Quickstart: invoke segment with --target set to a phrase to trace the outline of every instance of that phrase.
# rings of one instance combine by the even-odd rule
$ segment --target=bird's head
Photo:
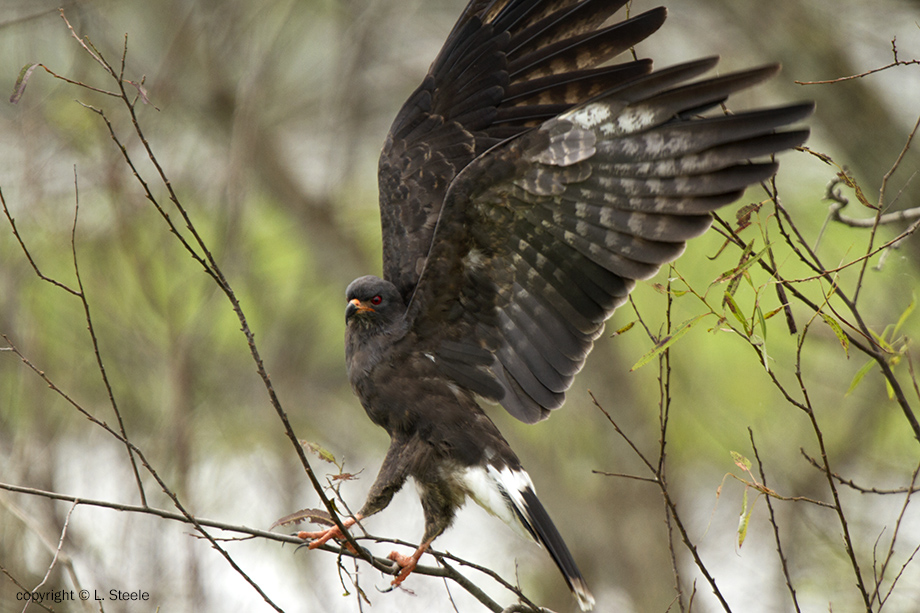
[[[375,276],[368,275],[354,280],[346,289],[347,306],[345,312],[347,326],[360,325],[366,327],[379,327],[384,328],[397,321],[403,316],[406,308],[402,298],[395,285],[390,282]]]

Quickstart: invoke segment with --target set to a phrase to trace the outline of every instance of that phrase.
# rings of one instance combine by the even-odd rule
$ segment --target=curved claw
[[[418,561],[430,545],[431,540],[423,542],[411,556],[405,556],[395,551],[391,551],[387,558],[396,563],[402,569],[390,584],[394,587],[398,586],[406,579],[417,566]]]
[[[325,530],[310,532],[302,531],[297,533],[297,537],[301,539],[311,541],[305,545],[312,550],[324,544],[332,539],[340,540],[346,538],[338,526],[333,526]],[[356,523],[357,519],[353,517],[345,519],[342,523],[345,528],[348,528]],[[346,543],[348,549],[355,553],[357,553],[351,545]]]

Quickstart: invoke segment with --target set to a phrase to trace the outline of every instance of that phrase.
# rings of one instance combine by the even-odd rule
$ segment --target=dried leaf
[[[361,471],[358,473],[342,473],[330,476],[331,480],[346,481],[356,480]]]
[[[751,225],[751,216],[758,211],[761,207],[760,203],[750,203],[739,208],[736,214],[737,225],[736,228],[737,233]]]
[[[861,188],[854,178],[846,171],[840,172],[837,175],[845,185],[853,189],[858,201],[864,206],[873,210],[878,210],[877,206],[869,202],[868,198],[864,194]]]
[[[691,292],[688,290],[681,290],[675,289],[666,285],[658,283],[654,283],[650,285],[654,290],[664,295],[670,295],[673,297],[679,297]]]
[[[137,82],[125,79],[124,82],[132,86],[136,89],[143,104],[148,105],[150,104],[146,89],[143,84],[143,81]]]
[[[269,529],[273,529],[279,526],[284,526],[301,523],[308,520],[309,522],[327,526],[335,525],[331,517],[327,511],[319,509],[303,509],[301,510],[276,520]]]
[[[24,66],[20,72],[14,87],[14,91],[9,100],[11,104],[16,104],[21,99],[27,84],[27,82],[33,72],[40,64],[36,63],[32,63]]]
[[[785,305],[775,308],[763,315],[763,319],[766,320],[771,318],[777,314],[785,309]]]

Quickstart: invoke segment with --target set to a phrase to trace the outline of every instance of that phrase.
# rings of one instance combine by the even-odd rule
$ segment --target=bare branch
[[[889,495],[920,492],[920,486],[885,489],[861,486],[849,479],[843,477],[835,472],[831,476],[840,483],[854,490],[863,494]],[[816,459],[810,456],[805,450],[800,448],[800,452],[811,465],[819,470],[823,470],[823,468]]]
[[[811,421],[812,428],[819,446],[823,470],[833,497],[834,505],[842,531],[846,551],[851,563],[859,591],[863,597],[867,610],[871,609],[870,598],[865,586],[852,539],[850,535],[848,522],[832,475],[829,458],[824,440],[824,435],[818,423],[802,373],[801,364],[801,354],[805,339],[810,328],[810,324],[806,324],[798,340],[795,362],[795,374],[807,409],[806,413]]]
[[[67,531],[71,516],[78,503],[75,500],[71,505],[66,515],[57,546],[54,551],[54,554],[47,570],[43,578],[30,592],[35,593],[46,583],[57,562]],[[32,601],[28,599],[23,609],[23,613],[28,609]]]
[[[879,591],[889,565],[894,555],[895,545],[897,541],[902,523],[920,472],[920,463],[914,471],[913,471],[907,493],[905,497],[903,505],[897,518],[886,557],[882,564],[881,569],[878,571],[871,600],[873,603],[878,597],[879,601],[879,609],[881,609],[907,565],[913,557],[914,554],[912,554],[890,586],[887,594],[881,598]]]
[[[901,66],[920,65],[920,60],[915,59],[909,60],[903,60],[899,59],[896,44],[896,37],[891,40],[891,47],[894,58],[892,62],[884,66],[853,75],[826,80],[810,81],[794,81],[796,84],[808,86],[809,85],[832,85],[851,80],[863,78],[873,74]]]
[[[76,167],[74,167],[74,192],[75,196],[74,209],[74,218],[71,230],[71,248],[73,263],[73,267],[79,290],[78,294],[83,308],[88,331],[90,336],[98,370],[107,393],[109,402],[116,417],[121,436],[126,442],[126,450],[130,462],[142,505],[146,506],[147,502],[146,496],[135,457],[130,445],[127,444],[129,438],[126,431],[125,424],[117,403],[101,354],[94,324],[92,318],[88,301],[80,273],[76,244],[76,233],[79,210],[79,191]]]
[[[45,276],[40,270],[23,240],[18,230],[13,217],[8,208],[2,192],[2,188],[0,188],[0,205],[16,239],[33,270],[40,279],[62,289],[75,296],[79,296],[79,291],[72,288],[52,278]]]
[[[21,590],[21,593],[29,593],[29,589],[26,587],[18,580],[1,564],[0,565],[0,571],[15,585]],[[53,613],[53,609],[39,602],[40,603],[34,603],[46,611]]]
[[[797,599],[796,591],[793,585],[786,557],[783,550],[779,529],[770,496],[765,496],[777,551],[780,560],[784,578],[794,607],[796,612],[802,613]],[[752,449],[757,461],[761,482],[766,488],[766,479],[764,467],[757,448],[754,438],[753,430],[748,428]]]

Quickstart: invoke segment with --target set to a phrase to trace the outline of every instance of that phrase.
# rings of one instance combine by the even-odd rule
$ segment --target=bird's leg
[[[404,443],[391,440],[391,445],[365,503],[355,516],[342,521],[343,527],[347,529],[359,521],[384,509],[403,485],[407,477],[407,469],[404,456],[400,452],[404,450]],[[313,539],[308,545],[308,549],[314,549],[326,543],[331,539],[341,539],[345,537],[337,525],[324,530],[312,532],[301,532],[297,533],[298,538],[305,540]],[[352,552],[356,553],[351,546],[347,545]]]
[[[462,504],[462,496],[458,496],[454,490],[451,483],[435,475],[425,474],[420,477],[416,476],[425,518],[425,531],[423,535],[421,544],[411,556],[404,556],[395,551],[391,552],[388,557],[401,567],[401,571],[392,582],[392,586],[398,586],[407,578],[416,567],[421,556],[427,551],[434,539],[444,531],[450,524],[458,507]]]
[[[309,532],[302,531],[297,533],[297,537],[306,540],[312,540],[308,545],[308,549],[314,549],[326,543],[331,539],[341,539],[345,536],[336,524],[328,529],[319,531]],[[353,517],[347,518],[342,522],[343,527],[348,528],[355,524],[358,520],[362,519],[362,515],[359,513]],[[353,553],[356,553],[351,545],[346,544]]]
[[[433,539],[429,539],[422,543],[411,556],[405,556],[393,550],[387,557],[394,562],[402,568],[398,576],[390,583],[394,586],[400,585],[416,567],[420,558],[429,547]]]

